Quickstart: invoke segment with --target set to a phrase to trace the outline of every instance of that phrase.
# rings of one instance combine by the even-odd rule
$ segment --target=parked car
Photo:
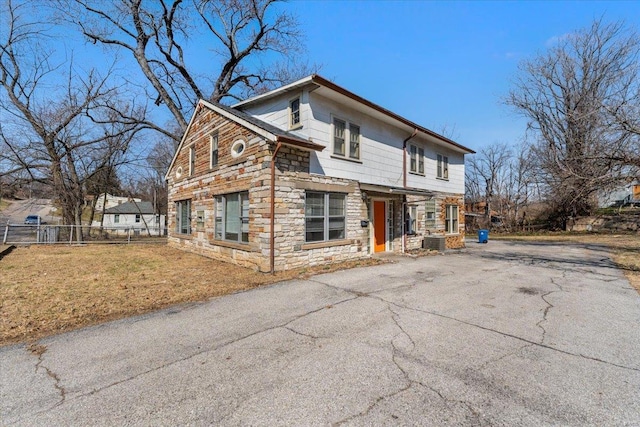
[[[47,223],[39,216],[37,215],[29,215],[24,219],[24,224],[32,225],[45,224]]]

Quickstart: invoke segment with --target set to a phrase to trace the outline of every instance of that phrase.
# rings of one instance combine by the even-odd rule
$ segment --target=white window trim
[[[176,214],[176,226],[175,230],[177,234],[184,235],[190,235],[192,230],[191,229],[191,199],[186,199],[175,202]],[[183,232],[183,224],[181,223],[182,219],[181,212],[182,214],[182,207],[183,203],[187,205],[187,217],[186,232]]]
[[[231,147],[231,156],[234,158],[238,158],[242,156],[245,153],[247,145],[245,141],[242,139],[238,139],[233,142],[233,143]],[[238,152],[238,147],[240,147],[241,145],[242,149]]]
[[[328,242],[345,239],[347,235],[347,195],[343,193],[315,191],[308,191],[305,195],[305,243],[315,243]],[[307,235],[306,222],[307,218],[313,218],[317,219],[322,217],[318,216],[306,216],[306,202],[307,194],[322,194],[324,198],[323,227],[323,240],[307,240],[306,233]],[[344,218],[343,236],[339,238],[330,238],[330,229],[329,225],[331,218]],[[337,195],[343,197],[343,215],[330,215],[330,195]]]
[[[336,158],[359,162],[361,161],[362,155],[362,127],[356,123],[339,116],[331,114],[331,121],[330,131],[331,143],[331,156]],[[339,120],[345,123],[344,140],[344,154],[335,153],[335,128],[334,121]],[[359,131],[358,136],[358,157],[353,157],[350,155],[351,151],[351,127],[353,126],[357,127]]]
[[[445,214],[445,234],[452,235],[459,234],[459,206],[456,204],[447,204],[445,208],[446,209]],[[456,215],[452,215],[454,208]],[[455,221],[455,227],[453,226]]]
[[[449,180],[449,161],[447,156],[440,154],[436,154],[436,178],[443,180]]]
[[[288,107],[288,117],[289,129],[292,130],[298,129],[303,127],[302,122],[302,97],[299,95],[290,99],[289,98]],[[292,103],[298,99],[298,110],[299,122],[295,124],[293,122],[293,114]]]
[[[214,169],[213,168],[218,166],[219,162],[219,132],[216,130],[210,134],[209,139],[209,151],[210,169]],[[213,161],[213,155],[214,151],[217,153],[216,154],[216,161],[214,165]],[[213,144],[215,138],[216,144],[216,149],[214,150],[213,148]]]
[[[425,152],[424,148],[416,144],[409,144],[408,154],[409,158],[409,172],[413,174],[424,176],[425,174]],[[415,149],[416,153],[416,157],[415,168],[413,167],[412,162],[412,149]]]
[[[236,243],[244,245],[248,245],[250,241],[242,241],[242,228],[245,218],[246,217],[239,216],[240,220],[240,230],[237,240],[226,238],[226,227],[227,219],[226,215],[227,203],[227,198],[232,195],[238,195],[240,212],[240,216],[242,213],[242,199],[244,195],[248,199],[249,195],[248,191],[243,191],[239,192],[231,193],[216,196],[215,201],[216,204],[214,212],[214,239],[218,241],[222,241]],[[247,216],[245,221],[249,222],[249,217]]]
[[[193,176],[195,171],[196,150],[195,144],[193,144],[189,146],[189,176]]]

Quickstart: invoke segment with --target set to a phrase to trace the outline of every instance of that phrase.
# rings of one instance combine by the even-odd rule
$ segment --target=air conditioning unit
[[[444,252],[446,248],[445,236],[426,236],[423,241],[423,249],[435,250],[439,252]]]

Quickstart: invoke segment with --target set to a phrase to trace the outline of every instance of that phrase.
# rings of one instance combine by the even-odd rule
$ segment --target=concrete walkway
[[[145,316],[123,320],[46,339],[31,348],[15,346],[0,349],[0,425],[336,425],[575,426],[640,425],[640,296],[613,266],[607,253],[597,248],[490,241],[487,245],[470,244],[466,253],[403,260],[398,263],[316,276],[309,280],[289,282]]]

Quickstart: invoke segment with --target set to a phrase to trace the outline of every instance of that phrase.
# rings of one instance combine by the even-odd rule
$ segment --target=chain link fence
[[[7,223],[4,228],[3,239],[3,244],[63,244],[118,243],[122,244],[133,243],[154,243],[166,241],[166,227],[136,227],[132,226],[114,227],[63,225],[50,225],[46,224],[32,225]]]

